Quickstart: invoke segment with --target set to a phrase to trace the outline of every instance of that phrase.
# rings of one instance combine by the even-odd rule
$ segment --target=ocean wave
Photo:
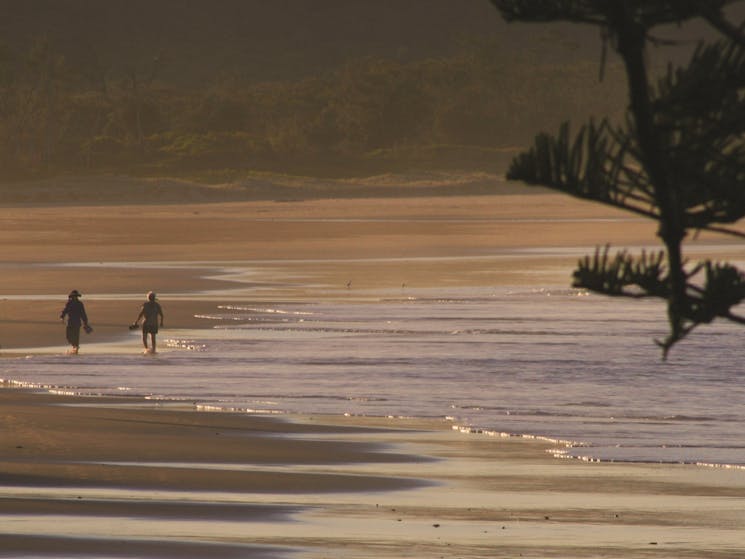
[[[577,298],[572,291],[519,290],[505,294],[505,290],[478,290],[427,291],[421,300],[297,304],[270,302],[223,303],[200,333],[176,331],[162,342],[163,352],[155,359],[143,359],[137,348],[93,351],[73,358],[39,352],[32,357],[3,359],[3,384],[73,394],[124,394],[190,406],[207,411],[240,411],[246,413],[388,417],[446,418],[462,433],[541,440],[561,458],[707,464],[745,464],[745,449],[740,444],[745,417],[742,407],[741,331],[717,324],[689,340],[663,365],[652,339],[648,306],[595,298]]]

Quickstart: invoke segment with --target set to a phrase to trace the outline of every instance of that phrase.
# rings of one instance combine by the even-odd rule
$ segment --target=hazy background
[[[215,183],[235,181],[257,172],[322,177],[341,177],[425,170],[501,172],[515,149],[530,142],[537,131],[551,130],[568,117],[579,124],[592,115],[622,116],[627,93],[617,57],[610,53],[605,65],[605,79],[600,83],[601,53],[598,30],[587,26],[505,24],[488,0],[0,0],[0,182],[114,172],[134,176],[170,176]],[[677,34],[688,40],[695,35],[684,31]]]

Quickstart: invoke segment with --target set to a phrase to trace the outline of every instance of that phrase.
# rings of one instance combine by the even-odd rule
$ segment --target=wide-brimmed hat
[[[82,296],[80,292],[77,290],[73,290],[69,293],[69,297],[80,297]]]

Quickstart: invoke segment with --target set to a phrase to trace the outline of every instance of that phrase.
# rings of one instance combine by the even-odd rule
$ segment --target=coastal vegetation
[[[540,61],[537,48],[509,53],[498,36],[464,39],[453,52],[409,58],[362,54],[307,73],[299,72],[279,78],[246,75],[238,65],[201,83],[193,83],[174,73],[170,56],[124,57],[104,68],[98,60],[70,57],[50,36],[39,36],[25,46],[0,46],[0,181],[18,181],[65,175],[115,174],[180,177],[215,183],[237,180],[246,173],[264,172],[324,177],[354,176],[425,169],[499,172],[505,168],[505,153],[527,143],[536,128],[557,124],[566,114],[582,118],[591,112],[611,113],[621,107],[624,91],[619,87],[620,67],[609,64],[604,81],[597,81],[598,61],[577,56]]]

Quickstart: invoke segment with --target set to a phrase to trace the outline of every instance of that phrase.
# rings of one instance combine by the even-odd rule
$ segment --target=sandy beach
[[[278,418],[194,411],[187,403],[167,404],[130,398],[86,398],[36,393],[6,386],[0,392],[0,557],[384,557],[741,558],[745,552],[745,475],[739,470],[667,465],[599,464],[553,458],[548,442],[459,433],[444,422],[333,417]],[[654,224],[610,209],[539,190],[483,196],[172,203],[3,207],[0,237],[0,340],[3,355],[64,351],[64,329],[58,317],[69,290],[80,289],[95,331],[82,344],[124,340],[147,290],[157,290],[166,310],[166,330],[206,326],[198,316],[231,296],[279,300],[362,297],[374,289],[527,283],[548,278],[569,285],[575,260],[607,241],[619,248],[656,247]],[[726,239],[703,234],[689,244],[691,255],[715,245],[723,256],[744,259],[740,248]]]
[[[82,342],[118,339],[136,316],[145,293],[152,289],[168,302],[167,328],[200,327],[195,315],[212,308],[210,294],[248,287],[252,296],[266,299],[348,297],[372,289],[469,285],[516,285],[551,280],[569,286],[575,261],[606,242],[617,248],[659,248],[653,223],[610,208],[533,188],[517,195],[512,188],[504,194],[485,196],[460,196],[189,203],[153,203],[142,205],[51,206],[33,205],[0,208],[2,269],[0,280],[0,348],[7,353],[15,349],[64,345],[64,329],[57,319],[70,289],[80,290],[96,334]],[[689,255],[713,242],[734,248],[723,256],[743,259],[742,250],[727,237],[703,234],[689,243]]]
[[[734,558],[743,556],[742,528],[745,523],[745,478],[740,471],[664,465],[594,464],[551,458],[544,442],[460,434],[437,422],[410,424],[395,421],[334,418],[305,418],[292,421],[223,413],[200,413],[141,401],[39,395],[15,389],[0,390],[2,462],[0,557],[77,557],[482,557],[699,557]]]

